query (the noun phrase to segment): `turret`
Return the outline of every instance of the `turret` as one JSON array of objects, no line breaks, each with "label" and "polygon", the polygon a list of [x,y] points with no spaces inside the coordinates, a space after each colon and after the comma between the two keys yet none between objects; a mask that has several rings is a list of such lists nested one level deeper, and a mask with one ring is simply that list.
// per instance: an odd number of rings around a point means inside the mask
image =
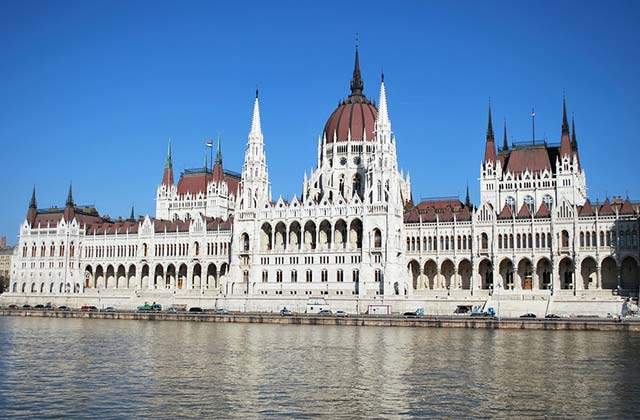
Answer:
[{"label": "turret", "polygon": [[503,146],[503,151],[507,151],[509,147],[508,144],[507,130],[506,123],[506,118],[504,121],[504,127]]},{"label": "turret", "polygon": [[580,163],[578,147],[576,133],[575,128],[575,124],[573,114],[572,117],[572,124],[571,133],[572,139],[571,144],[572,152],[575,154],[578,165],[580,168]]},{"label": "turret", "polygon": [[249,134],[241,178],[243,197],[238,203],[244,202],[244,208],[253,206],[262,200],[270,200],[268,174],[264,149],[264,145],[263,134],[261,130],[261,124],[258,93],[256,89],[251,129]]},{"label": "turret", "polygon": [[215,183],[219,183],[224,181],[224,173],[222,160],[221,145],[221,141],[219,136],[218,138],[218,142],[215,161],[213,169],[213,174],[212,178]]}]

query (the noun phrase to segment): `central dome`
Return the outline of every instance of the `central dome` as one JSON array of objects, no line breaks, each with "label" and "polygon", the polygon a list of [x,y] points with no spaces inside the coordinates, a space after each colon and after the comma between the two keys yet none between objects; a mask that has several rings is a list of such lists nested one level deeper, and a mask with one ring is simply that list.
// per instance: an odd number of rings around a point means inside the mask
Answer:
[{"label": "central dome", "polygon": [[365,139],[368,141],[374,141],[374,128],[378,113],[377,108],[363,94],[363,84],[359,67],[359,62],[358,51],[356,47],[355,64],[353,75],[351,82],[351,94],[346,100],[342,102],[329,118],[325,125],[323,135],[326,136],[326,142],[331,144],[334,140],[334,135],[336,141],[348,141],[350,131],[352,141],[361,141]]}]

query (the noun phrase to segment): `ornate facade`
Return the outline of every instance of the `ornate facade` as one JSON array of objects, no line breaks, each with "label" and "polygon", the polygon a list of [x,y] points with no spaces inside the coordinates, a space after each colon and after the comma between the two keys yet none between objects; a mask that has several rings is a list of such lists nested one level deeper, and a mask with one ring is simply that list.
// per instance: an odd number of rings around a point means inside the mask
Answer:
[{"label": "ornate facade", "polygon": [[537,143],[508,145],[505,126],[503,146],[497,150],[490,109],[483,161],[480,166],[480,203],[473,207],[468,196],[464,203],[456,199],[413,202],[410,177],[400,171],[383,76],[377,106],[365,96],[357,49],[350,93],[329,118],[318,141],[317,168],[303,178],[302,195],[289,201],[272,200],[257,91],[241,174],[224,170],[220,145],[213,167],[185,171],[174,184],[170,144],[161,184],[156,190],[156,217],[142,217],[114,220],[99,215],[96,209],[76,206],[70,189],[65,208],[37,209],[34,191],[15,252],[10,296],[92,296],[101,295],[132,297],[165,295],[219,299],[238,297],[259,301],[323,297],[331,299],[433,299],[444,296],[461,298],[489,296],[497,294],[536,298],[565,295],[587,300],[617,294],[636,295],[639,285],[640,243],[640,207],[626,198],[593,203],[588,199],[585,172],[580,163],[575,126],[569,127],[564,99],[560,144]]}]

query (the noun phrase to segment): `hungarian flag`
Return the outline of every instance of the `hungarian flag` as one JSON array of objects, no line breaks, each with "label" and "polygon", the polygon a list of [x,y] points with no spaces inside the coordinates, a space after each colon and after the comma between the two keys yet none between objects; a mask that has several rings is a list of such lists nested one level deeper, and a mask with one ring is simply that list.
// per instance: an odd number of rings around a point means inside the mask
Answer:
[{"label": "hungarian flag", "polygon": [[532,109],[531,116],[534,117],[535,115],[534,109]]},{"label": "hungarian flag", "polygon": [[213,147],[213,141],[206,141],[205,145],[207,146],[205,147]]}]

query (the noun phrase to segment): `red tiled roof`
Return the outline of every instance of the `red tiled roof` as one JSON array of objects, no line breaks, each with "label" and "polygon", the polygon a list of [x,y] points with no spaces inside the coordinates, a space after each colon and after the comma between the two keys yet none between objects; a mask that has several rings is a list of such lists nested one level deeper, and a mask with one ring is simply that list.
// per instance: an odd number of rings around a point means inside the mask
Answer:
[{"label": "red tiled roof", "polygon": [[465,206],[462,202],[456,199],[444,199],[442,200],[428,200],[420,202],[416,207],[421,211],[426,211],[431,208],[435,210],[443,210],[447,208],[451,208],[452,210],[457,211],[461,210]]},{"label": "red tiled roof", "polygon": [[540,172],[546,169],[547,170],[551,171],[551,165],[548,153],[545,146],[541,145],[542,146],[533,146],[513,149],[508,158],[507,171],[514,173],[521,173],[527,170],[531,172]]},{"label": "red tiled roof", "polygon": [[528,206],[527,205],[523,203],[523,204],[519,211],[517,215],[517,218],[531,218],[531,213]]},{"label": "red tiled roof", "polygon": [[220,218],[207,218],[207,231],[218,231],[216,230],[226,231],[231,230],[233,223],[233,217],[229,217],[228,219],[224,220]]},{"label": "red tiled roof", "polygon": [[224,180],[226,182],[229,193],[235,195],[241,178],[238,175],[224,171],[221,165],[215,164],[213,174],[204,171],[196,173],[187,173],[182,175],[179,181],[177,189],[178,196],[188,194],[196,195],[201,192],[206,194],[208,182],[213,181],[220,182],[220,180]]},{"label": "red tiled roof", "polygon": [[601,207],[599,211],[599,215],[614,215],[615,213],[610,203],[608,198],[607,198]]},{"label": "red tiled roof", "polygon": [[514,217],[513,216],[512,212],[509,206],[505,203],[505,204],[498,216],[498,218],[505,219]]},{"label": "red tiled roof", "polygon": [[535,215],[536,218],[546,218],[550,216],[550,212],[548,207],[546,203],[544,202],[543,201]]},{"label": "red tiled roof", "polygon": [[633,215],[634,213],[633,207],[628,197],[627,197],[619,211],[619,214],[624,215]]},{"label": "red tiled roof", "polygon": [[378,112],[375,106],[363,97],[354,98],[350,97],[347,101],[341,104],[332,114],[327,121],[324,129],[324,133],[327,143],[332,143],[335,131],[337,141],[347,141],[350,129],[352,140],[362,141],[366,131],[367,141],[374,141],[374,126]]},{"label": "red tiled roof", "polygon": [[591,205],[590,206],[590,201],[587,199],[584,205],[580,208],[579,212],[579,216],[592,216],[594,215],[594,211]]},{"label": "red tiled roof", "polygon": [[404,222],[407,223],[419,223],[420,221],[420,215],[417,209],[415,208],[414,208],[410,211],[405,213],[404,216]]}]

